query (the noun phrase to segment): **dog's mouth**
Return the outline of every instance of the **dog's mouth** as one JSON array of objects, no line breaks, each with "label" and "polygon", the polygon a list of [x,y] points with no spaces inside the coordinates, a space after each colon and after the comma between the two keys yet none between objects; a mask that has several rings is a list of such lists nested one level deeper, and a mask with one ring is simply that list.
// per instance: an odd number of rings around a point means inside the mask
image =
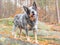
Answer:
[{"label": "dog's mouth", "polygon": [[32,22],[33,20],[34,22],[35,18],[34,14],[30,14],[29,17]]}]

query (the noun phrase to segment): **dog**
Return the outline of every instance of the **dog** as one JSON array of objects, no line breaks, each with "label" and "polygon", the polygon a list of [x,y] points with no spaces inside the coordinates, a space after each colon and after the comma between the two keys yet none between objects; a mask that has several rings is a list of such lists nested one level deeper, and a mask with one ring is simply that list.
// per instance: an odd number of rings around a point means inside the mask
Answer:
[{"label": "dog", "polygon": [[23,6],[23,8],[25,12],[26,13],[21,14],[17,14],[14,18],[14,23],[13,27],[12,34],[13,35],[16,37],[15,33],[16,29],[17,26],[20,30],[20,35],[21,37],[22,30],[23,28],[26,32],[26,37],[29,42],[30,39],[28,33],[29,30],[33,30],[33,33],[35,37],[35,41],[38,42],[37,39],[37,30],[38,20],[38,16],[37,7],[35,2],[33,2],[32,6],[29,7]]}]

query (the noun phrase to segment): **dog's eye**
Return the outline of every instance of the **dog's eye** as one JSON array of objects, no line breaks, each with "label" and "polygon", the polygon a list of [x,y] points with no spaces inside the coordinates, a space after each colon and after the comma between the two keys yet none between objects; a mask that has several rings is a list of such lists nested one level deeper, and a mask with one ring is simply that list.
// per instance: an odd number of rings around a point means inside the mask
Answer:
[{"label": "dog's eye", "polygon": [[31,12],[34,13],[34,11]]}]

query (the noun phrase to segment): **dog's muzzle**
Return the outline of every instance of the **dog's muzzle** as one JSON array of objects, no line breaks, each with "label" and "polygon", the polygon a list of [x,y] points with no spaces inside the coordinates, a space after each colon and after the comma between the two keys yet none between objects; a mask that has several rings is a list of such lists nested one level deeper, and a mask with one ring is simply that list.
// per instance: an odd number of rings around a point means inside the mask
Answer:
[{"label": "dog's muzzle", "polygon": [[34,21],[36,19],[34,15],[35,14],[30,14],[29,17],[31,21]]}]

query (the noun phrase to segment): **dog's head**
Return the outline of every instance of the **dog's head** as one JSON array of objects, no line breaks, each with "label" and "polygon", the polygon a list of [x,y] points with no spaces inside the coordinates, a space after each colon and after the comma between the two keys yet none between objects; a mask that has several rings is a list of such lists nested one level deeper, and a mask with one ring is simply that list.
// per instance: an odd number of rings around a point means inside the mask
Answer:
[{"label": "dog's head", "polygon": [[34,21],[37,17],[37,7],[35,2],[32,3],[34,4],[30,7],[23,6],[24,9],[27,15],[30,19],[32,21]]}]

